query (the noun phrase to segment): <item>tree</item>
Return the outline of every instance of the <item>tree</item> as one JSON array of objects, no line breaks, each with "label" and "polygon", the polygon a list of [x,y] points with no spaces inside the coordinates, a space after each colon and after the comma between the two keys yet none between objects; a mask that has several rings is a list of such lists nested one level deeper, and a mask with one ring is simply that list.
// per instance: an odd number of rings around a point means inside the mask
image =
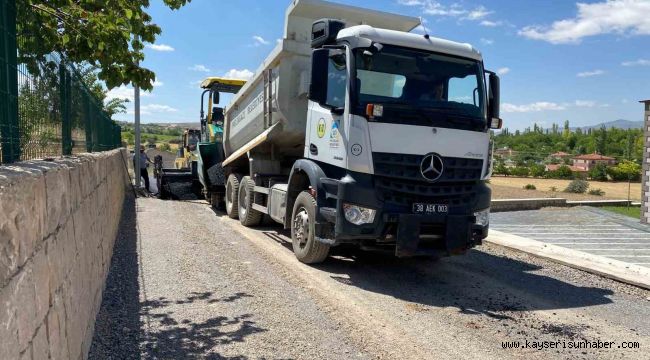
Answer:
[{"label": "tree", "polygon": [[497,162],[494,167],[494,174],[507,176],[511,174],[510,173],[509,169],[505,166],[503,162]]},{"label": "tree", "polygon": [[559,131],[559,126],[555,123],[553,123],[552,126],[552,134],[554,135],[558,133]]},{"label": "tree", "polygon": [[607,171],[607,167],[606,165],[602,163],[598,163],[596,166],[589,171],[589,176],[592,180],[601,181],[606,181],[608,180]]},{"label": "tree", "polygon": [[607,130],[603,125],[598,131],[597,135],[596,136],[596,152],[600,154],[605,154],[607,150],[607,141],[608,139],[607,134]]},{"label": "tree", "polygon": [[563,135],[563,137],[567,138],[569,137],[571,132],[570,131],[570,125],[568,120],[566,120],[564,124]]},{"label": "tree", "polygon": [[510,169],[510,174],[514,176],[521,177],[525,177],[529,176],[530,172],[530,170],[526,167],[517,167]]},{"label": "tree", "polygon": [[530,175],[534,177],[544,177],[546,173],[546,169],[544,165],[536,164],[534,164],[530,166]]},{"label": "tree", "polygon": [[123,132],[122,135],[122,139],[129,145],[133,145],[134,143],[134,134],[130,132]]},{"label": "tree", "polygon": [[641,166],[634,162],[625,160],[616,166],[608,168],[608,175],[612,177],[613,180],[618,181],[639,181],[641,177]]},{"label": "tree", "polygon": [[548,172],[547,175],[548,178],[561,179],[571,179],[575,178],[573,173],[569,167],[565,165],[564,165],[562,166],[561,166],[556,170]]},{"label": "tree", "polygon": [[[82,1],[74,0],[16,0],[17,14],[17,30],[21,40],[19,44],[19,62],[26,64],[30,72],[35,73],[47,55],[56,52],[64,53],[72,63],[86,62],[101,69],[98,74],[99,79],[105,82],[109,89],[125,84],[133,83],[146,90],[152,90],[155,73],[139,65],[144,58],[144,43],[154,43],[157,35],[161,34],[161,28],[152,22],[152,17],[144,11],[149,5],[149,0]],[[192,0],[163,0],[164,4],[175,11]]]},{"label": "tree", "polygon": [[126,113],[126,105],[124,105],[130,101],[127,99],[114,98],[104,103],[104,109],[111,119],[113,115],[120,113]]},{"label": "tree", "polygon": [[627,138],[626,154],[626,158],[627,160],[631,160],[633,155],[634,147],[634,138],[632,133],[630,132],[628,132]]},{"label": "tree", "polygon": [[106,101],[106,90],[98,77],[99,69],[86,63],[82,63],[76,67],[80,78],[98,101],[103,102],[104,110],[111,119],[115,114],[126,113],[126,105],[129,101],[128,99],[114,98]]}]

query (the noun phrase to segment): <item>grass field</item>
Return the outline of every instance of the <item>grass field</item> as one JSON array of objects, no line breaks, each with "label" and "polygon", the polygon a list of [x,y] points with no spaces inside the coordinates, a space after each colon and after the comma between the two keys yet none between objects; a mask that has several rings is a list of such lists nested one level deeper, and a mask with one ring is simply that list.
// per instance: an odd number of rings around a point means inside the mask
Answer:
[{"label": "grass field", "polygon": [[623,215],[638,219],[641,217],[641,208],[637,206],[633,206],[627,207],[622,206],[620,207],[602,207],[602,209]]},{"label": "grass field", "polygon": [[[540,179],[534,178],[503,177],[492,177],[490,183],[499,187],[509,187],[515,189],[521,189],[528,184],[534,184],[539,192],[549,192],[552,187],[556,188],[558,192],[552,197],[566,197],[570,194],[562,193],[571,180]],[[613,199],[627,199],[628,193],[628,183],[605,182],[589,181],[590,186],[589,189],[600,189],[604,191],[605,195],[598,198]],[[631,200],[637,201],[641,200],[641,183],[632,183],[630,195]]]},{"label": "grass field", "polygon": [[[157,134],[156,134],[141,133],[142,141],[142,142],[146,142],[146,138],[147,139],[154,136],[156,137],[158,142],[168,142],[171,140],[178,140],[181,138],[178,136]],[[126,138],[127,134],[130,134],[127,132],[122,132],[122,139]]]}]

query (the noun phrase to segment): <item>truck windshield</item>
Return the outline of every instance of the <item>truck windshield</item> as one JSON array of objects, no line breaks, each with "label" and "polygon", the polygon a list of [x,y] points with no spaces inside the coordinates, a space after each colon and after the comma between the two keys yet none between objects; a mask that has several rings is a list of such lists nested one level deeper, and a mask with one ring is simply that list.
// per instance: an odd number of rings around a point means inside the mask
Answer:
[{"label": "truck windshield", "polygon": [[478,61],[433,53],[421,50],[385,45],[381,51],[372,55],[362,49],[355,50],[356,75],[355,93],[358,113],[364,114],[367,103],[382,104],[384,108],[384,115],[375,121],[479,130],[485,130],[485,90],[482,66]]}]

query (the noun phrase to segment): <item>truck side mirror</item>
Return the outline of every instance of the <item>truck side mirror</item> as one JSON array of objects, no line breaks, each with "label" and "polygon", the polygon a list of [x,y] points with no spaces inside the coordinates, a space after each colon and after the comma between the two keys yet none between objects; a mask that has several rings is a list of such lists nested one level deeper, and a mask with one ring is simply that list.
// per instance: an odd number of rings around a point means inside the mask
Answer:
[{"label": "truck side mirror", "polygon": [[309,90],[309,99],[317,103],[322,105],[326,103],[327,99],[328,71],[329,53],[329,49],[315,49],[312,53],[311,80]]},{"label": "truck side mirror", "polygon": [[212,103],[216,105],[219,104],[220,98],[220,93],[217,91],[212,91]]},{"label": "truck side mirror", "polygon": [[497,74],[490,72],[489,77],[489,95],[488,118],[488,124],[491,129],[500,129],[502,126],[502,120],[500,117],[500,80]]}]

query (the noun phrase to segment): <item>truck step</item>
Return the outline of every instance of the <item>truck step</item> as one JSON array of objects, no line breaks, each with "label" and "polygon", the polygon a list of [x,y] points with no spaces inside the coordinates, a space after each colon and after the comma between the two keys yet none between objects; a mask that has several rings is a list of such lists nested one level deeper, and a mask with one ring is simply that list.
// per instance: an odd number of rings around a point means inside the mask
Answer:
[{"label": "truck step", "polygon": [[260,186],[255,186],[254,188],[254,192],[268,195],[270,193],[270,189],[266,187]]},{"label": "truck step", "polygon": [[252,204],[252,208],[264,214],[268,214],[268,208],[258,204]]}]

